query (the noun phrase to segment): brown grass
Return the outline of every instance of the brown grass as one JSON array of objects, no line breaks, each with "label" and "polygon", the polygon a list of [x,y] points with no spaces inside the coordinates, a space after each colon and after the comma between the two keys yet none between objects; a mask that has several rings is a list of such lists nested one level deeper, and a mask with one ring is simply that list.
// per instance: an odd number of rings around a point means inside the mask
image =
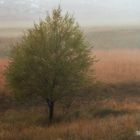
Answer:
[{"label": "brown grass", "polygon": [[10,140],[20,140],[18,139],[25,140],[73,140],[123,140],[125,139],[130,140],[134,140],[135,136],[136,125],[134,120],[130,117],[126,116],[125,117],[117,118],[110,118],[103,120],[99,120],[97,119],[89,121],[85,120],[81,120],[71,123],[67,123],[55,125],[48,128],[48,127],[32,126],[27,128],[21,127],[7,126],[5,125],[1,126],[1,130],[0,137],[1,139]]},{"label": "brown grass", "polygon": [[[140,116],[140,112],[139,95],[132,97],[124,96],[120,94],[114,95],[110,97],[99,101],[91,100],[84,104],[81,100],[78,107],[74,105],[72,107],[65,115],[60,108],[55,108],[56,112],[55,111],[56,118],[62,117],[60,120],[56,121],[53,125],[49,126],[46,123],[46,115],[47,117],[46,109],[44,106],[25,108],[10,108],[0,113],[0,139],[5,140],[139,140],[139,137],[134,134],[140,127],[140,122],[139,120]],[[120,49],[116,50],[96,50],[95,53],[99,61],[95,65],[95,70],[97,79],[108,84],[112,84],[112,83],[117,85],[123,83],[134,83],[140,81],[140,50],[127,50]],[[0,75],[0,85],[3,86],[4,84],[4,78],[2,74],[9,59],[0,59],[0,68],[1,66]],[[114,88],[115,94],[118,92],[123,93],[128,91],[121,88]],[[139,92],[139,88],[133,91],[134,92]],[[127,85],[125,88],[128,89]],[[84,97],[84,102],[86,99]]]},{"label": "brown grass", "polygon": [[95,53],[99,61],[98,62],[95,66],[96,75],[97,79],[103,82],[108,83],[129,83],[140,82],[140,50],[138,49],[115,49],[111,50],[96,50]]},{"label": "brown grass", "polygon": [[[54,124],[51,126],[43,126],[39,124],[36,124],[36,120],[37,121],[43,117],[39,114],[38,115],[36,110],[30,110],[26,111],[22,110],[18,111],[10,110],[6,112],[5,111],[4,117],[0,117],[0,139],[5,140],[47,140],[99,140],[137,140],[140,138],[135,136],[135,131],[137,131],[139,127],[139,125],[135,115],[133,116],[127,115],[116,117],[111,116],[104,118],[79,119],[71,122],[63,122]],[[37,112],[41,114],[41,111]]]},{"label": "brown grass", "polygon": [[[140,50],[138,49],[112,49],[106,50],[103,49],[99,50],[95,50],[94,53],[96,56],[98,61],[93,68],[94,68],[96,75],[97,80],[107,83],[131,83],[140,82]],[[1,58],[0,61],[0,86],[2,82],[3,84],[3,69],[4,71],[6,64],[7,66],[8,59]]]},{"label": "brown grass", "polygon": [[3,89],[4,87],[4,82],[5,84],[4,80],[5,82],[4,77],[4,72],[6,68],[6,67],[8,64],[8,59],[4,58],[1,58],[0,61],[0,89]]}]

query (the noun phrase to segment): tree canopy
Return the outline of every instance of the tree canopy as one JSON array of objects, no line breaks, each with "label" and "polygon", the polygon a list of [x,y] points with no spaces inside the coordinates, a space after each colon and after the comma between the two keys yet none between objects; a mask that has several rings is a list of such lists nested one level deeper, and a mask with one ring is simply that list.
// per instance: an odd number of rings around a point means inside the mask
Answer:
[{"label": "tree canopy", "polygon": [[79,26],[75,21],[73,17],[67,13],[64,15],[62,14],[61,7],[53,10],[51,15],[48,14],[45,20],[41,20],[39,23],[34,25],[34,28],[28,30],[25,34],[22,39],[19,43],[15,44],[11,54],[11,58],[6,74],[8,84],[12,92],[16,97],[20,98],[36,96],[39,96],[46,100],[49,106],[50,105],[59,99],[62,98],[71,91],[76,89],[80,87],[88,78],[87,74],[90,66],[94,60],[90,55],[91,47],[86,43],[82,32]]}]

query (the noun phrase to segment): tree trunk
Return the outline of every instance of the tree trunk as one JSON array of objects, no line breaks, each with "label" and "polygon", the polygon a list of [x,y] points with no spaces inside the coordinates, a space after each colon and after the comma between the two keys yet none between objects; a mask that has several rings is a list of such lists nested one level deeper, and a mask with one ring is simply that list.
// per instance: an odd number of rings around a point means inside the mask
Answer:
[{"label": "tree trunk", "polygon": [[54,114],[54,102],[48,99],[47,98],[48,110],[48,114],[49,112],[48,117],[49,123],[52,123]]}]

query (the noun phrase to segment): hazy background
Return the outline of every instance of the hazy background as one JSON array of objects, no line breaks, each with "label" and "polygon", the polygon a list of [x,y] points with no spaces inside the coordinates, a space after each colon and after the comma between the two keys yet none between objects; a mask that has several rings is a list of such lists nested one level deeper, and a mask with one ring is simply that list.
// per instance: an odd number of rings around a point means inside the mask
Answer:
[{"label": "hazy background", "polygon": [[34,21],[38,21],[39,18],[43,18],[46,14],[46,11],[50,11],[52,8],[56,7],[60,4],[62,8],[64,11],[68,11],[69,13],[74,14],[75,17],[82,26],[130,26],[139,25],[140,23],[140,0],[0,0],[0,26],[8,26],[6,27],[15,26],[31,26]]},{"label": "hazy background", "polygon": [[76,19],[79,23],[84,31],[84,34],[88,42],[96,49],[118,49],[122,48],[129,49],[127,48],[136,49],[140,48],[140,0],[0,0],[0,56],[3,57],[7,56],[10,51],[10,44],[19,41],[24,32],[28,28],[32,26],[34,22],[38,22],[40,18],[44,19],[48,10],[50,13],[52,9],[58,7],[59,4],[65,13],[67,11],[72,14],[73,14]]}]

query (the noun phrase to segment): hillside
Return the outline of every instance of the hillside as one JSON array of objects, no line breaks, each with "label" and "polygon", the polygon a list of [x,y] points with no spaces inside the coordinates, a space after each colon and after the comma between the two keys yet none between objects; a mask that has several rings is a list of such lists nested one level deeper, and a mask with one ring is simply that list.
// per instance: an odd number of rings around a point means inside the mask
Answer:
[{"label": "hillside", "polygon": [[140,28],[138,27],[136,28],[118,28],[96,29],[94,28],[84,29],[85,34],[87,39],[90,43],[94,45],[94,47],[98,49],[103,48],[107,49],[114,48],[139,48],[140,46]]},{"label": "hillside", "polygon": [[[130,28],[124,27],[126,28],[99,28],[101,29],[95,28],[83,28],[84,30],[85,36],[88,42],[96,49],[103,49],[120,48],[139,48],[140,46],[140,27]],[[9,49],[9,45],[19,40],[22,34],[25,30],[24,28],[19,29],[21,28],[3,29],[1,27],[0,32],[0,56],[7,56],[10,48]]]}]

